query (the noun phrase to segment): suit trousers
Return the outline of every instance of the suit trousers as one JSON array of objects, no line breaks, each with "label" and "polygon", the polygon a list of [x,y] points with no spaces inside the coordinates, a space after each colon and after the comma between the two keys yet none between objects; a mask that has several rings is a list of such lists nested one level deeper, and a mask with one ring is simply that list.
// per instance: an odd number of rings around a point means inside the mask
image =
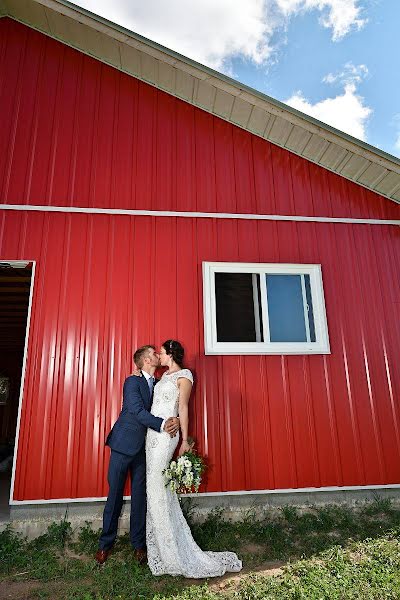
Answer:
[{"label": "suit trousers", "polygon": [[145,448],[144,443],[142,448],[136,455],[130,456],[111,449],[111,453],[108,474],[109,492],[103,514],[103,528],[98,547],[103,550],[109,550],[114,544],[118,528],[118,522],[123,503],[123,493],[127,476],[129,471],[131,478],[131,501],[130,524],[130,540],[133,548],[142,549],[146,548],[146,471]]}]

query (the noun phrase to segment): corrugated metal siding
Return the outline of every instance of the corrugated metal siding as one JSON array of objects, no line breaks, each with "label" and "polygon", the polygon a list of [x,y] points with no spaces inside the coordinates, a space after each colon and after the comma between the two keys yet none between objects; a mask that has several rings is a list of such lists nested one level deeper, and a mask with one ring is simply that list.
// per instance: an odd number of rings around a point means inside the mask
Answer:
[{"label": "corrugated metal siding", "polygon": [[[211,459],[207,491],[389,483],[400,481],[400,375],[399,357],[400,258],[398,227],[277,222],[247,222],[73,214],[14,213],[0,212],[0,258],[37,260],[36,275],[14,499],[31,499],[105,496],[108,451],[103,440],[119,412],[123,379],[131,370],[131,354],[137,345],[172,337],[180,339],[188,350],[188,364],[196,373],[196,386],[191,405],[191,417],[201,450]],[[399,218],[399,206],[233,126],[82,55],[15,22],[0,20],[0,102],[3,127],[0,139],[0,183],[1,203],[286,214],[374,218]],[[201,262],[205,260],[285,262],[313,262],[322,263],[332,355],[325,356],[267,356],[226,357],[204,356]]]},{"label": "corrugated metal siding", "polygon": [[400,207],[384,198],[194,107],[9,19],[0,21],[0,102],[4,126],[0,140],[0,202],[123,208],[286,214],[350,217],[399,218]]},{"label": "corrugated metal siding", "polygon": [[[106,476],[108,452],[103,440],[119,412],[123,379],[131,370],[131,354],[137,345],[172,337],[180,339],[187,349],[187,365],[195,371],[196,385],[191,404],[191,418],[201,451],[208,455],[212,466],[205,491],[288,488],[313,486],[382,484],[400,482],[400,368],[398,358],[400,354],[400,229],[388,226],[271,222],[245,222],[143,217],[0,212],[0,257],[37,260],[30,339],[14,499],[31,499],[106,496]],[[322,266],[332,355],[321,356],[204,356],[201,264],[203,260],[237,261],[320,262]]]}]

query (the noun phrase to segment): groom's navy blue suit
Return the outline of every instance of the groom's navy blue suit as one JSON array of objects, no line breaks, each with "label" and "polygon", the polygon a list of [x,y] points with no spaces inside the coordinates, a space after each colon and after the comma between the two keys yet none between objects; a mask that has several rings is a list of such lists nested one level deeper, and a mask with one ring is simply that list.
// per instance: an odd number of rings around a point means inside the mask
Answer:
[{"label": "groom's navy blue suit", "polygon": [[147,427],[159,431],[164,420],[149,413],[152,402],[149,385],[145,377],[130,376],[125,380],[123,390],[123,404],[121,412],[106,440],[106,444],[111,448],[111,452],[108,475],[109,493],[103,515],[103,529],[99,544],[100,550],[107,550],[112,547],[117,534],[118,522],[123,502],[123,493],[128,472],[131,476],[131,497],[130,538],[133,548],[145,548],[146,500],[146,480],[145,439]]}]

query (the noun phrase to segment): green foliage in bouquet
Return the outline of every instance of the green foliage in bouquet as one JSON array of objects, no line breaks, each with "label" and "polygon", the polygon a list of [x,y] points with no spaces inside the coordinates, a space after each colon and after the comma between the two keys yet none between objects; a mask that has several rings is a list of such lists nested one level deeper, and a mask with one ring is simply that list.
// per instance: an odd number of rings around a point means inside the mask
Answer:
[{"label": "green foliage in bouquet", "polygon": [[195,450],[191,449],[175,460],[171,460],[169,467],[163,471],[165,478],[165,486],[170,488],[174,492],[182,494],[189,493],[198,492],[206,465],[204,458],[198,454]]}]

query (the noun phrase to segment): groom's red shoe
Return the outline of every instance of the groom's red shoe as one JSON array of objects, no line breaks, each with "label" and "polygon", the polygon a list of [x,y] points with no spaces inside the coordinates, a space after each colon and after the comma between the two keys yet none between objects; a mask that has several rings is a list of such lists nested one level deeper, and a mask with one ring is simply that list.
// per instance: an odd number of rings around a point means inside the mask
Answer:
[{"label": "groom's red shoe", "polygon": [[106,561],[111,552],[111,550],[99,550],[96,552],[95,559],[99,565],[103,565]]},{"label": "groom's red shoe", "polygon": [[147,554],[146,550],[142,549],[134,549],[133,552],[135,560],[141,565],[145,564],[147,561]]}]

